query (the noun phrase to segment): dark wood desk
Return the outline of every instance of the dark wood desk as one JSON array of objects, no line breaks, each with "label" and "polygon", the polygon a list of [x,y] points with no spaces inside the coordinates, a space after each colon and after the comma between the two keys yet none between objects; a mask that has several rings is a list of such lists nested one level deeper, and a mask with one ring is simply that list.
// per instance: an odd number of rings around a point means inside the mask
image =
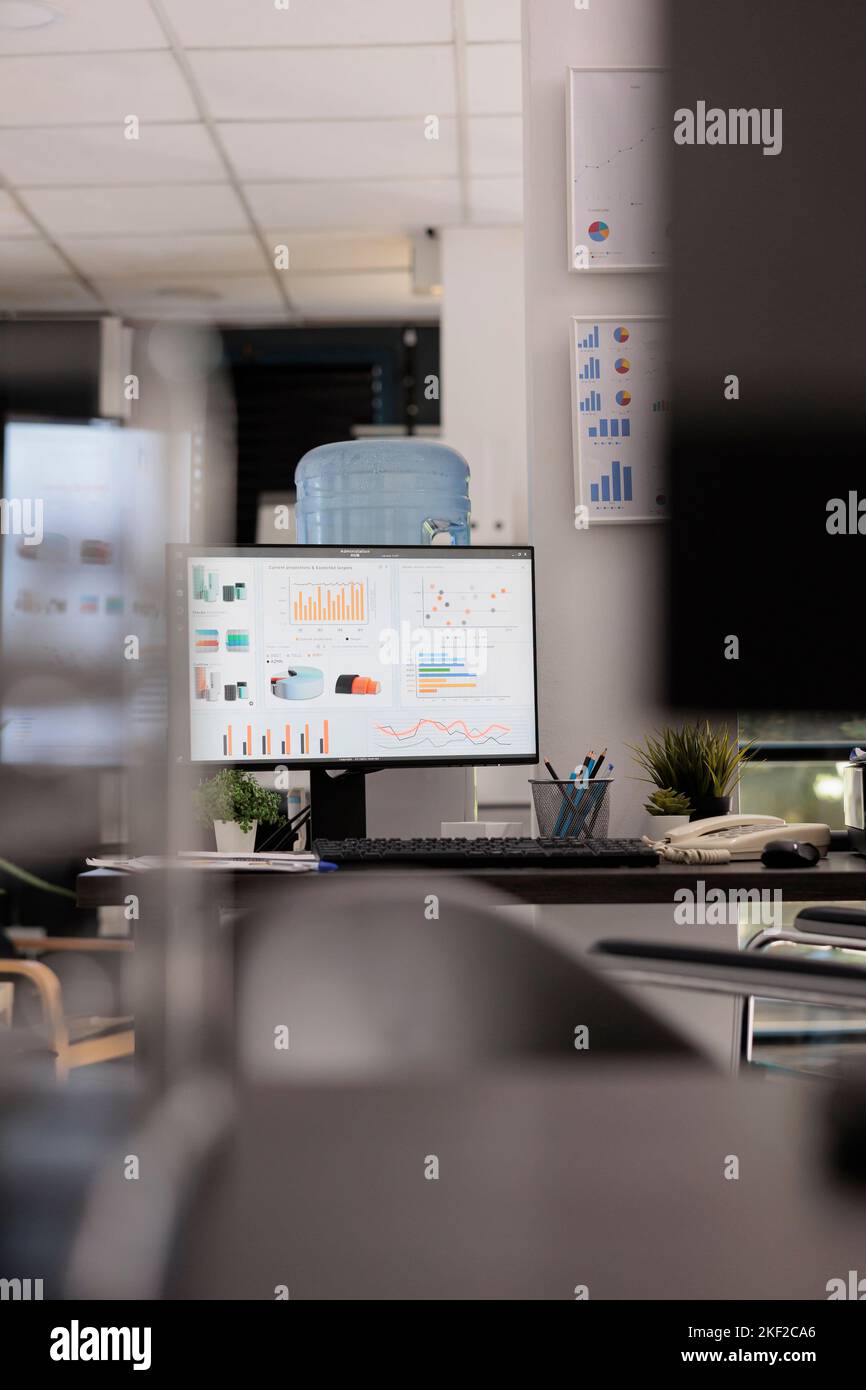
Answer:
[{"label": "dark wood desk", "polygon": [[[522,902],[536,904],[655,904],[672,902],[674,892],[681,887],[694,887],[699,879],[709,888],[781,890],[784,901],[866,901],[866,858],[850,853],[832,852],[813,869],[766,869],[759,861],[697,866],[663,865],[653,868],[584,869],[486,868],[456,869],[408,868],[389,866],[350,866],[334,874],[320,875],[324,892],[328,882],[351,875],[361,882],[385,874],[420,878],[429,883],[432,872],[477,882],[504,892]],[[77,905],[87,908],[122,904],[131,883],[143,877],[107,870],[90,870],[77,876]],[[233,883],[242,881],[244,898],[261,881],[272,884],[274,875],[257,873],[229,876]],[[288,889],[292,879],[285,874]]]}]

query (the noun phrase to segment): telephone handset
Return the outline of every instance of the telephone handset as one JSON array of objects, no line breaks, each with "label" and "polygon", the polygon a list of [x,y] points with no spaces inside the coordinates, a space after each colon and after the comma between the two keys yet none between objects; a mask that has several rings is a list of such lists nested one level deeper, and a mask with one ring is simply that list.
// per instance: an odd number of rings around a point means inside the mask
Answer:
[{"label": "telephone handset", "polygon": [[830,844],[829,826],[818,823],[787,823],[778,817],[751,814],[732,813],[728,815],[695,821],[671,831],[657,846],[663,858],[670,861],[703,863],[759,859],[767,845],[777,840],[796,840],[814,844],[822,856],[826,855]]}]

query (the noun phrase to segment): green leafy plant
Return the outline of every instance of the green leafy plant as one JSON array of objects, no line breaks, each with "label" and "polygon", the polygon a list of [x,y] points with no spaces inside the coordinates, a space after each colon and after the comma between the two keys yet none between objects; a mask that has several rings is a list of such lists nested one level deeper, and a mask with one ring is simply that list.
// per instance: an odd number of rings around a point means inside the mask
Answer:
[{"label": "green leafy plant", "polygon": [[693,807],[702,800],[729,796],[740,780],[744,767],[753,757],[753,740],[742,747],[723,729],[714,729],[707,720],[676,728],[666,727],[655,737],[649,735],[643,745],[628,745],[637,763],[646,775],[644,779],[664,791],[674,791],[687,798]]},{"label": "green leafy plant", "polygon": [[280,826],[287,822],[281,813],[279,793],[260,786],[250,773],[235,769],[223,769],[202,784],[194,792],[196,808],[201,822],[209,826],[215,821],[236,822],[244,832],[249,831],[255,822]]},{"label": "green leafy plant", "polygon": [[693,808],[687,796],[670,788],[659,788],[651,794],[645,804],[645,808],[651,816],[665,816],[690,815]]},{"label": "green leafy plant", "polygon": [[[75,892],[65,887],[53,884],[21,868],[10,861],[0,858],[0,871],[8,874],[29,886],[60,896],[75,900],[76,896]],[[0,893],[5,893],[5,889],[0,889]]]}]

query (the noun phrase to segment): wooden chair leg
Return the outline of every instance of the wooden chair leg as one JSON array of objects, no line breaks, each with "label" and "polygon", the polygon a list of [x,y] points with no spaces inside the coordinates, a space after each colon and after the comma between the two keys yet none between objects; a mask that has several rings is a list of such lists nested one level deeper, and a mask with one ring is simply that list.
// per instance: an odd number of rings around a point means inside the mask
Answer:
[{"label": "wooden chair leg", "polygon": [[5,959],[0,962],[0,977],[9,976],[28,979],[36,988],[42,1007],[44,1019],[50,1035],[52,1048],[56,1057],[56,1073],[59,1080],[67,1080],[69,1065],[69,1038],[62,1005],[62,992],[60,982],[56,974],[44,964],[34,961]]}]

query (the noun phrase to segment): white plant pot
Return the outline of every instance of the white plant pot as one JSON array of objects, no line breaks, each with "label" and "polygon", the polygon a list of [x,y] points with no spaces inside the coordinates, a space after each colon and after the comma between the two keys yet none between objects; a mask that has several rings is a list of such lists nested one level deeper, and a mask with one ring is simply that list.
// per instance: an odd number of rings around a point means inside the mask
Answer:
[{"label": "white plant pot", "polygon": [[233,821],[213,821],[217,850],[224,853],[253,853],[255,846],[257,824],[255,821],[248,832],[244,832],[238,823]]},{"label": "white plant pot", "polygon": [[661,840],[672,831],[685,826],[689,824],[689,814],[679,815],[647,816],[647,828],[645,832],[648,837],[655,841]]}]

